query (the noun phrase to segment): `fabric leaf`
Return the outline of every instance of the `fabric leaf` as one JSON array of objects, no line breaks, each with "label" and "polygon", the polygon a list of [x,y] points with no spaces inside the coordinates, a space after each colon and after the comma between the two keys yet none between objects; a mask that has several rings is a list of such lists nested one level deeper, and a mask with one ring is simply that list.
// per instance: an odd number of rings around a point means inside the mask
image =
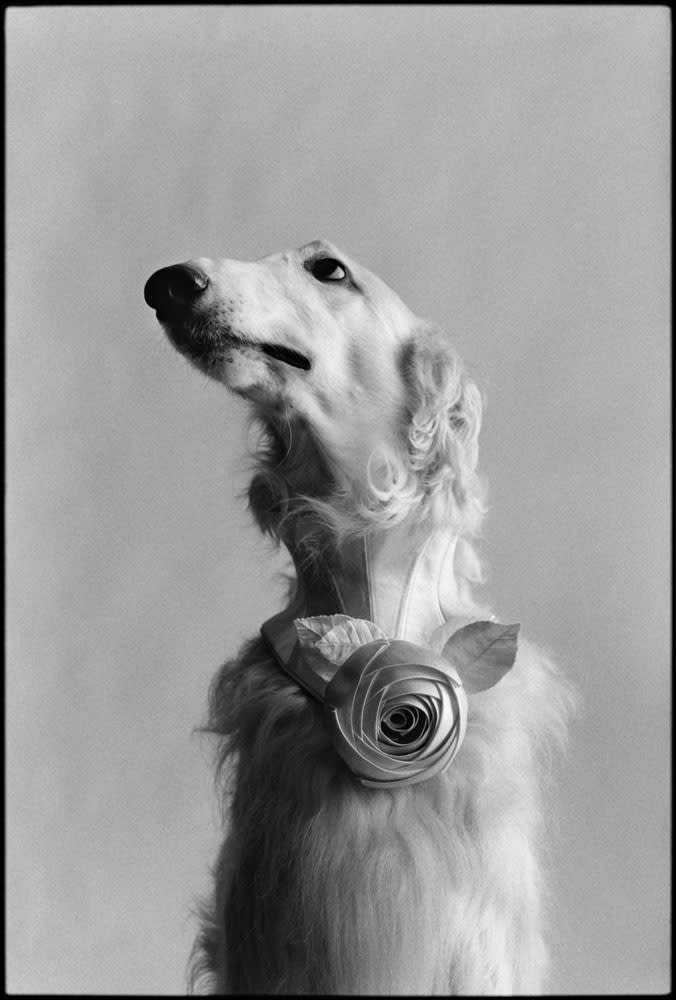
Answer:
[{"label": "fabric leaf", "polygon": [[337,665],[342,665],[348,657],[361,646],[374,640],[386,638],[385,633],[375,624],[367,620],[351,618],[347,616],[341,616],[341,620],[323,636],[317,645],[317,649],[331,662]]},{"label": "fabric leaf", "polygon": [[505,625],[492,621],[478,621],[465,626],[454,633],[445,644],[443,654],[456,668],[466,690],[470,693],[474,693],[485,690],[495,685],[513,665],[517,651],[517,637],[520,624]]},{"label": "fabric leaf", "polygon": [[303,648],[310,648],[317,645],[323,636],[348,616],[342,615],[320,616],[295,619],[293,623],[300,643]]}]

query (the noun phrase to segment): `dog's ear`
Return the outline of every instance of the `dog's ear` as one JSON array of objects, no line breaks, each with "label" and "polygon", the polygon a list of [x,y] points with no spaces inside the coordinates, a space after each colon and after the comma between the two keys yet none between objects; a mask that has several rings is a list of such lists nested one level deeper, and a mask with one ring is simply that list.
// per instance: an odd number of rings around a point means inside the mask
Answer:
[{"label": "dog's ear", "polygon": [[421,492],[436,514],[451,517],[459,528],[471,534],[477,530],[483,513],[482,488],[476,473],[478,454],[478,439],[482,414],[482,401],[479,389],[466,372],[448,337],[438,328],[421,323],[413,332],[403,351],[402,370],[407,390],[407,420],[405,445],[411,470],[417,475]]}]

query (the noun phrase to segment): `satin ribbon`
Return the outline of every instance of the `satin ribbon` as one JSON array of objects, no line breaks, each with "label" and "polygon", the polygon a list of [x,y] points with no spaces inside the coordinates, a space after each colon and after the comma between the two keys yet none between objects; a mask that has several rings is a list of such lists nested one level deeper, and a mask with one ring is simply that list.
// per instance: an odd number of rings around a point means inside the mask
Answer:
[{"label": "satin ribbon", "polygon": [[[261,633],[281,668],[324,707],[335,749],[363,785],[376,788],[394,788],[423,781],[446,770],[460,749],[466,731],[468,706],[466,690],[481,691],[496,684],[514,662],[518,625],[503,626],[493,622],[473,622],[451,635],[441,655],[419,644],[386,636],[371,619],[368,555],[365,542],[359,540],[307,567],[298,553],[294,558],[303,589],[300,601],[262,624]],[[300,606],[310,615],[302,618],[293,617]]]}]

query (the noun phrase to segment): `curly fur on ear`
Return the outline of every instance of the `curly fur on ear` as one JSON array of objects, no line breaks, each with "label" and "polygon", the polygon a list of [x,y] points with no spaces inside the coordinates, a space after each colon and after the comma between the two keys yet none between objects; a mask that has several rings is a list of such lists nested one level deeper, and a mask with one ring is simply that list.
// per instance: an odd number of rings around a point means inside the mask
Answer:
[{"label": "curly fur on ear", "polygon": [[423,507],[431,512],[435,520],[447,520],[454,524],[461,534],[476,535],[484,514],[484,486],[476,473],[478,454],[478,439],[482,415],[482,399],[478,387],[465,371],[459,357],[444,334],[437,327],[426,325],[417,331],[404,350],[402,369],[409,392],[409,418],[407,441],[407,454],[410,470],[417,478],[417,492]]}]

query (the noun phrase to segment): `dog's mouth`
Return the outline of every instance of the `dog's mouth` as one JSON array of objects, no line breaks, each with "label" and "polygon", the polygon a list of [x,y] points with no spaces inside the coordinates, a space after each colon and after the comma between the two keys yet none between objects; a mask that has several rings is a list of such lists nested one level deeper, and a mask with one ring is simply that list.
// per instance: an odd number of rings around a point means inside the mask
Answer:
[{"label": "dog's mouth", "polygon": [[307,371],[311,368],[311,362],[306,356],[292,349],[284,347],[280,345],[263,343],[260,347],[263,353],[275,360],[279,361],[292,367]]},{"label": "dog's mouth", "polygon": [[231,348],[259,352],[276,361],[302,371],[309,371],[312,365],[310,359],[300,352],[279,344],[264,342],[254,342],[229,333],[220,338],[194,327],[175,326],[158,314],[158,319],[164,326],[171,340],[180,352],[186,354],[196,362],[208,361],[210,357],[215,358],[224,349]]}]

